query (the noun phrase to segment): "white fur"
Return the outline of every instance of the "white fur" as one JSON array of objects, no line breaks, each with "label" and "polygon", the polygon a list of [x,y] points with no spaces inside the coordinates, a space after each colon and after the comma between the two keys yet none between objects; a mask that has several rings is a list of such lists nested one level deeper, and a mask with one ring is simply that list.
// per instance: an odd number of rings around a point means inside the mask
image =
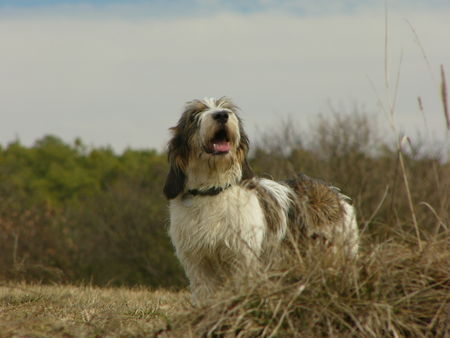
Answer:
[{"label": "white fur", "polygon": [[202,101],[209,109],[213,109],[222,108],[222,105],[215,99],[217,98],[211,97],[205,97]]},{"label": "white fur", "polygon": [[[358,253],[359,247],[359,236],[358,227],[356,219],[356,213],[354,207],[348,203],[344,200],[341,200],[341,203],[344,208],[345,212],[345,219],[343,223],[343,227],[338,228],[343,230],[341,236],[343,239],[343,248],[347,248],[348,252],[352,257],[356,257]],[[349,198],[346,196],[341,194],[341,196],[345,196],[348,200]]]},{"label": "white fur", "polygon": [[177,255],[185,268],[195,298],[202,299],[217,288],[226,275],[230,275],[237,266],[248,268],[257,263],[257,259],[261,251],[266,229],[264,215],[255,194],[238,186],[234,186],[215,196],[190,196],[176,198],[170,202],[170,228],[169,232],[176,250]]},{"label": "white fur", "polygon": [[259,179],[259,184],[266,189],[267,192],[273,196],[280,206],[282,210],[280,224],[276,237],[280,242],[285,236],[287,231],[288,225],[288,213],[292,203],[293,190],[288,187],[272,180],[266,179]]}]

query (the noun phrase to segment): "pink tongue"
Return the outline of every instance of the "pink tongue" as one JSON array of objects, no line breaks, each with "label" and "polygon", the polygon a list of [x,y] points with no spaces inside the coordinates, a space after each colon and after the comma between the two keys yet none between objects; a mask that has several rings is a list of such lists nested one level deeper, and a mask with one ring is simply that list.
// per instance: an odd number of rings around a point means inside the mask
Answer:
[{"label": "pink tongue", "polygon": [[226,152],[230,151],[231,147],[229,142],[225,141],[220,141],[222,142],[214,143],[213,145],[214,151],[217,152]]}]

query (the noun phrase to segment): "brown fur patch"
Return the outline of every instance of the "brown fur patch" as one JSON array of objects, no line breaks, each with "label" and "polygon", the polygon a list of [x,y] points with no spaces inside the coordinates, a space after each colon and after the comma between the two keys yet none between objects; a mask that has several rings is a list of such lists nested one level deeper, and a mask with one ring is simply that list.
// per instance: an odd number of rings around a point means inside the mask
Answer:
[{"label": "brown fur patch", "polygon": [[318,230],[336,223],[343,219],[345,212],[340,202],[340,197],[335,189],[321,181],[312,179],[305,175],[300,175],[295,179],[287,181],[287,182],[294,192],[294,206],[289,215],[291,225],[290,227],[293,234],[306,234],[310,233],[311,237],[318,238],[323,236],[310,231]]},{"label": "brown fur patch", "polygon": [[189,158],[191,140],[195,132],[198,128],[196,118],[198,114],[208,108],[205,104],[198,100],[195,100],[187,103],[185,109],[176,126],[171,128],[173,135],[168,147],[169,152],[168,153],[170,165],[176,165],[183,170],[187,167],[187,163]]}]

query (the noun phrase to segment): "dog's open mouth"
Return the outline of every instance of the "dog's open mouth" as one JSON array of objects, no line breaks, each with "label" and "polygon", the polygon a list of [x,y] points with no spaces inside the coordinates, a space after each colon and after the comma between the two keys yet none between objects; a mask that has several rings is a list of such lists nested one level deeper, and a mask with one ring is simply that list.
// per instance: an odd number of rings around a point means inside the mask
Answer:
[{"label": "dog's open mouth", "polygon": [[228,135],[226,129],[222,129],[217,132],[211,140],[208,149],[208,153],[215,155],[227,154],[231,149],[231,145],[229,141]]}]

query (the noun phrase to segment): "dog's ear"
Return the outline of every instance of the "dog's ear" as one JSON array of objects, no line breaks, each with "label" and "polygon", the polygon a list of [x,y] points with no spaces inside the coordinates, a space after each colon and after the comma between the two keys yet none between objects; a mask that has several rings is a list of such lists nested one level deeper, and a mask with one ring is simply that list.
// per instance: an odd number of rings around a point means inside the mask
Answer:
[{"label": "dog's ear", "polygon": [[242,180],[250,179],[254,177],[255,175],[247,160],[246,158],[242,164]]},{"label": "dog's ear", "polygon": [[183,131],[184,127],[184,120],[181,118],[177,126],[172,128],[173,136],[168,146],[168,158],[170,165],[170,169],[166,179],[163,191],[168,200],[174,199],[184,190],[186,178],[185,171],[189,152],[188,145],[188,141]]},{"label": "dog's ear", "polygon": [[247,135],[244,130],[243,125],[241,120],[239,118],[240,132],[241,136],[240,143],[238,149],[238,155],[239,153],[241,157],[242,169],[242,180],[250,179],[254,177],[255,175],[249,164],[247,159],[247,155],[249,150],[249,140]]},{"label": "dog's ear", "polygon": [[177,197],[184,189],[185,183],[186,178],[183,170],[176,165],[171,165],[168,175],[166,179],[163,191],[167,199],[173,199]]}]

